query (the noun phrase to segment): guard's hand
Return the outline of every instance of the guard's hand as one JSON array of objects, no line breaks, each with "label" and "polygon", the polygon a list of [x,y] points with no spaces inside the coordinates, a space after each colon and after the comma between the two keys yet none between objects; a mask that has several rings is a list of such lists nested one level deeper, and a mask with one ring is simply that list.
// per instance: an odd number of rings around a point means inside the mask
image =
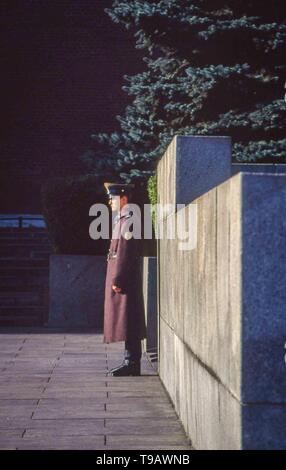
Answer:
[{"label": "guard's hand", "polygon": [[117,292],[115,293],[120,293],[122,289],[120,287],[113,285],[112,286],[113,291]]}]

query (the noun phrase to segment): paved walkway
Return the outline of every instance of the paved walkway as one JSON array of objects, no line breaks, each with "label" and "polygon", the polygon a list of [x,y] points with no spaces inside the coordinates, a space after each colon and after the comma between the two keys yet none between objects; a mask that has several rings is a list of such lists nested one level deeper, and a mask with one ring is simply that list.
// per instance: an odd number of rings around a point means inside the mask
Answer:
[{"label": "paved walkway", "polygon": [[0,329],[0,449],[96,449],[100,450],[119,449],[174,449],[190,449],[189,441],[156,372],[146,358],[142,358],[142,376],[122,378],[105,376],[108,369],[122,362],[124,343],[103,344],[101,335],[89,332],[75,333],[53,332],[46,329],[37,331]]}]

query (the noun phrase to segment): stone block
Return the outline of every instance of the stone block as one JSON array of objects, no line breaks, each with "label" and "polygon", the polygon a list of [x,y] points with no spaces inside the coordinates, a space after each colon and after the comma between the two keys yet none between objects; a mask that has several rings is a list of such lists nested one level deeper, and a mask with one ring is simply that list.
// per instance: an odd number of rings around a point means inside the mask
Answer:
[{"label": "stone block", "polygon": [[242,360],[243,377],[242,382],[242,401],[247,402],[258,402],[281,403],[286,402],[286,368],[285,359],[286,327],[286,250],[286,175],[261,175],[244,173],[242,180],[243,210],[242,215],[242,300],[242,339],[243,343]]},{"label": "stone block", "polygon": [[232,163],[231,167],[232,175],[233,175],[239,172],[270,173],[278,174],[285,173],[286,173],[286,164],[270,164],[272,163],[267,164],[257,163],[253,164],[247,163]]},{"label": "stone block", "polygon": [[227,136],[190,136],[176,135],[159,161],[157,168],[158,182],[164,181],[164,184],[159,183],[158,194],[158,203],[163,205],[168,204],[188,204],[219,184],[228,179],[231,175],[231,138]]},{"label": "stone block", "polygon": [[103,319],[104,294],[106,270],[106,256],[79,255],[50,255],[50,301],[49,326],[64,327],[76,327],[91,326],[97,328],[102,327]]}]

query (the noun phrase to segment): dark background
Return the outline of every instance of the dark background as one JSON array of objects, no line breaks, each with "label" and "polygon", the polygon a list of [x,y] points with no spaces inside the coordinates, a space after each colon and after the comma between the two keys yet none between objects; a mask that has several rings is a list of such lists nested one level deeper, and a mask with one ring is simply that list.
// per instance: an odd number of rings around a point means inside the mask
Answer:
[{"label": "dark background", "polygon": [[40,186],[48,177],[81,174],[88,171],[78,157],[94,146],[90,137],[92,133],[115,130],[119,128],[116,115],[122,113],[130,98],[120,89],[124,84],[123,75],[139,72],[144,67],[140,52],[134,48],[135,41],[131,34],[122,27],[113,23],[103,9],[112,5],[110,0],[0,0],[0,90],[1,96],[0,185],[0,212],[14,212],[41,213]]}]

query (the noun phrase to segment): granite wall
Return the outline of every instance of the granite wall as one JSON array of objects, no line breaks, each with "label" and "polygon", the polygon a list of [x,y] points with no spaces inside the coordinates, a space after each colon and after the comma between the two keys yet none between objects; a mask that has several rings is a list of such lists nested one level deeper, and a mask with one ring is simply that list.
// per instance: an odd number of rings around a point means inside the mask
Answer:
[{"label": "granite wall", "polygon": [[[159,162],[157,170],[158,182],[158,200],[162,203],[185,203],[185,207],[163,215],[159,220],[163,237],[158,241],[159,369],[160,376],[195,448],[203,449],[286,449],[286,374],[285,353],[286,331],[286,251],[286,175],[281,170],[267,173],[252,171],[235,171],[231,163],[231,150],[230,139],[226,137],[206,137],[176,136]],[[175,226],[184,211],[187,219],[190,206],[196,207],[196,212],[190,213],[190,223],[196,227],[196,244],[189,250],[180,250],[178,236],[167,240],[168,223],[174,222]]]}]

